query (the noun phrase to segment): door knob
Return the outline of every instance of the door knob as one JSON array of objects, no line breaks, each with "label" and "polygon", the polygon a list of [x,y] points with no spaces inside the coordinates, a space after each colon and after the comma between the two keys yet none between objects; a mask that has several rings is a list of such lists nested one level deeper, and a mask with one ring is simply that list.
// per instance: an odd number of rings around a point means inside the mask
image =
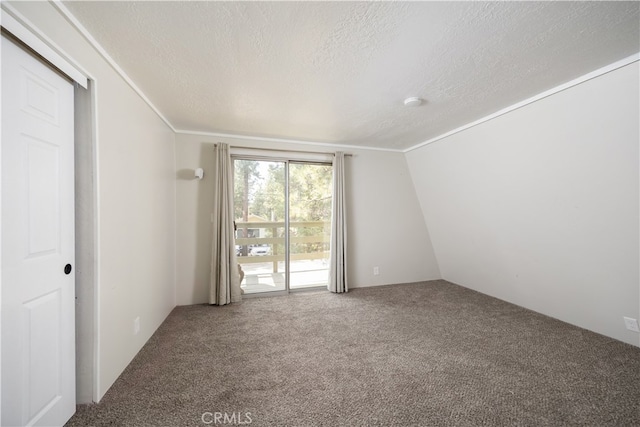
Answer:
[{"label": "door knob", "polygon": [[65,268],[64,266],[64,271],[66,275],[70,274],[71,270],[72,272],[72,268],[71,264],[66,264]]}]

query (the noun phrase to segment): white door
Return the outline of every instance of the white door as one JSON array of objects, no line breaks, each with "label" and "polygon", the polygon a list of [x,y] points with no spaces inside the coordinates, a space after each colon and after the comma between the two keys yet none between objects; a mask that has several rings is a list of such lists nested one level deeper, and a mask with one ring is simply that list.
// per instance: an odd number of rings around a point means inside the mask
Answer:
[{"label": "white door", "polygon": [[2,73],[2,175],[1,198],[2,243],[1,372],[2,426],[44,425],[49,426],[63,425],[75,412],[75,359],[74,272],[69,270],[74,262],[73,87],[71,83],[3,36],[1,45]]}]

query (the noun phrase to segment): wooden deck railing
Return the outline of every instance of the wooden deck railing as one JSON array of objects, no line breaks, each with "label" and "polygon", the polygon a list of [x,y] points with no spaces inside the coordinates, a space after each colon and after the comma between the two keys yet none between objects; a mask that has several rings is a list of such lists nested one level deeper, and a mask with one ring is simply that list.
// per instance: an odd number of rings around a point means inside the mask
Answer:
[{"label": "wooden deck railing", "polygon": [[[269,245],[271,248],[271,254],[267,255],[257,255],[237,256],[238,263],[243,264],[273,262],[273,271],[278,272],[278,263],[285,260],[284,248],[282,253],[277,253],[278,244],[284,247],[285,241],[285,237],[238,237],[236,240],[236,246]],[[278,236],[278,229],[282,229],[286,226],[284,222],[246,222],[236,221],[236,225],[238,229],[238,235],[247,236],[247,229],[270,229],[272,236]],[[301,243],[329,243],[330,236],[327,234],[318,234],[309,236],[300,236],[290,235],[290,244]],[[315,252],[294,253],[290,252],[290,260],[308,260],[329,258],[329,251],[313,251]],[[307,221],[293,222],[289,223],[290,228],[330,227],[330,222],[320,221]]]}]

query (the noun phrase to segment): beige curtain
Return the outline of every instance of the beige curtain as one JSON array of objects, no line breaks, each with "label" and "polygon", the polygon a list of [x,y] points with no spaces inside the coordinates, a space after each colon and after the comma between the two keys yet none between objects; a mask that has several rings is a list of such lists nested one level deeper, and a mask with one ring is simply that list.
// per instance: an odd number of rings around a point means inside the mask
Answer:
[{"label": "beige curtain", "polygon": [[241,293],[239,275],[235,250],[235,236],[234,232],[232,170],[230,153],[228,144],[219,143],[215,147],[215,158],[214,163],[215,171],[213,175],[214,187],[214,202],[213,217],[211,273],[209,303],[216,305],[224,305],[241,300]]},{"label": "beige curtain", "polygon": [[333,185],[332,212],[331,231],[329,285],[328,286],[329,291],[337,293],[348,292],[347,277],[347,233],[345,196],[344,159],[344,152],[336,152],[333,167]]}]

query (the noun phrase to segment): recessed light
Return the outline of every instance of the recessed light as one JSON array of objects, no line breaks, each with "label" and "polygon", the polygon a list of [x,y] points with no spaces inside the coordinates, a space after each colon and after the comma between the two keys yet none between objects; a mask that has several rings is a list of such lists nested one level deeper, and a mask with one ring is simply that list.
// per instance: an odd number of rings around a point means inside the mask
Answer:
[{"label": "recessed light", "polygon": [[421,98],[417,97],[410,97],[404,100],[404,105],[408,107],[415,107],[421,105],[423,101]]}]

